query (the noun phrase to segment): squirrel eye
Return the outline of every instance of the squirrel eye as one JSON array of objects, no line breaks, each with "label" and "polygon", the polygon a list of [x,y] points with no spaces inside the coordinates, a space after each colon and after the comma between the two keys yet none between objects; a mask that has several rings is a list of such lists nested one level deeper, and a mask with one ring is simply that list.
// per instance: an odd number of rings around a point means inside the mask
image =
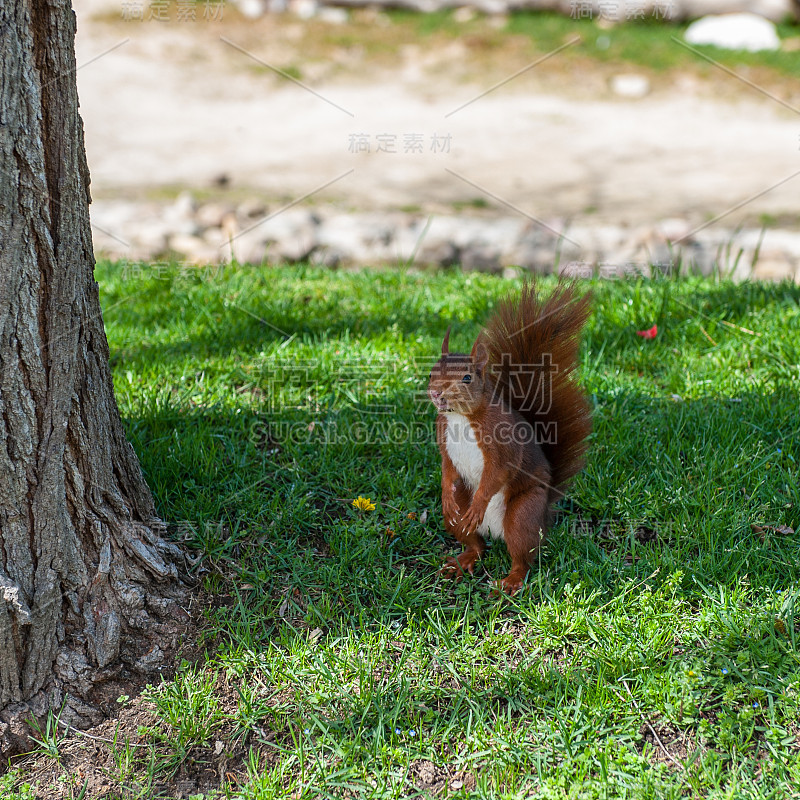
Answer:
[{"label": "squirrel eye", "polygon": [[466,383],[470,383],[473,377],[469,374],[467,374],[462,378],[462,382]]}]

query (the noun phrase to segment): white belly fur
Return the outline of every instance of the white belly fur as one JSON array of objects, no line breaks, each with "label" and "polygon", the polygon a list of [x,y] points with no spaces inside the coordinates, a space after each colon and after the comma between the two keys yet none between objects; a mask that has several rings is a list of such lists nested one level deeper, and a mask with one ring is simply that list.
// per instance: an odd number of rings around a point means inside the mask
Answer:
[{"label": "white belly fur", "polygon": [[[446,437],[446,449],[457,471],[468,487],[474,492],[479,485],[484,466],[484,459],[469,421],[463,415],[450,411],[446,416],[447,422]],[[503,523],[506,507],[505,487],[491,498],[482,522],[478,528],[479,534],[497,539],[504,539]]]}]

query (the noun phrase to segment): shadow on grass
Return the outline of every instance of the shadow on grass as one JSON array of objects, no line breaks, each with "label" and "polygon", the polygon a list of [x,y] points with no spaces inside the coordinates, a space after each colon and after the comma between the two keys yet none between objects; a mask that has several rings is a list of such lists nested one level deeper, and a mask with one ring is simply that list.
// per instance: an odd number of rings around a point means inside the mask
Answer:
[{"label": "shadow on grass", "polygon": [[[229,558],[252,580],[260,580],[259,604],[278,608],[287,583],[345,596],[356,582],[360,587],[346,613],[361,614],[384,608],[398,590],[397,563],[427,566],[415,573],[411,588],[423,598],[421,609],[437,601],[436,564],[457,546],[442,532],[440,516],[439,458],[433,438],[433,413],[420,424],[409,395],[395,394],[384,398],[408,422],[412,440],[386,440],[382,428],[363,425],[360,441],[341,435],[365,420],[356,409],[343,409],[324,415],[168,409],[125,423],[163,517],[214,558]],[[797,528],[798,489],[790,473],[799,456],[793,391],[757,394],[676,403],[627,392],[599,399],[588,465],[574,485],[543,555],[547,594],[558,594],[570,574],[589,576],[589,584],[601,591],[598,606],[626,587],[628,579],[683,571],[686,597],[701,597],[705,585],[737,586],[745,574],[751,588],[789,588],[800,580],[799,535],[778,532],[779,524]],[[428,509],[428,522],[389,542],[385,531],[399,529],[409,514]],[[362,493],[378,501],[378,512],[358,517],[348,501]],[[505,568],[504,548],[495,545],[489,568],[497,574]],[[337,559],[350,565],[346,574],[336,567]],[[754,532],[752,525],[766,526],[766,531]],[[320,572],[320,558],[329,565]]]},{"label": "shadow on grass", "polygon": [[[492,304],[511,285],[498,283],[484,295],[465,295],[458,305],[448,304],[436,309],[421,302],[409,302],[410,287],[389,275],[380,291],[366,298],[358,290],[358,274],[346,275],[334,286],[311,280],[304,291],[279,292],[260,271],[246,284],[247,274],[219,284],[219,293],[209,294],[207,286],[186,287],[181,281],[163,281],[137,303],[124,304],[106,314],[107,325],[132,324],[152,331],[181,319],[180,336],[133,345],[127,343],[112,354],[112,364],[124,362],[130,367],[155,362],[168,364],[190,359],[201,360],[234,354],[246,358],[273,351],[290,340],[314,343],[322,340],[373,343],[378,350],[391,349],[393,341],[421,337],[430,341],[430,354],[436,354],[447,325],[454,324],[454,337],[462,349],[468,349],[491,310]],[[693,320],[706,325],[720,318],[735,327],[747,316],[779,306],[800,306],[800,286],[790,283],[722,283],[685,292],[680,283],[667,279],[647,284],[647,295],[640,296],[636,283],[597,285],[594,290],[598,303],[635,302],[643,322],[656,320],[663,331]],[[586,343],[595,352],[611,343],[619,359],[636,352],[642,343],[630,335],[630,321],[608,324],[608,318],[602,328],[590,326]],[[292,280],[303,280],[302,269]],[[111,305],[116,296],[106,299]]]},{"label": "shadow on grass", "polygon": [[[170,408],[126,423],[158,503],[174,534],[203,551],[210,563],[209,589],[227,599],[209,613],[211,628],[233,653],[252,653],[268,687],[288,694],[264,713],[291,753],[299,736],[347,747],[344,763],[372,765],[395,747],[415,752],[411,733],[448,738],[479,727],[523,726],[544,747],[532,765],[530,747],[516,753],[520,763],[544,776],[594,742],[613,742],[613,748],[634,748],[654,764],[665,757],[654,743],[646,750],[648,718],[656,721],[663,751],[683,761],[740,753],[742,740],[761,747],[767,734],[761,718],[781,703],[800,645],[800,534],[754,533],[750,523],[790,523],[800,501],[785,461],[766,467],[775,452],[798,458],[796,436],[791,440],[793,392],[674,403],[627,391],[598,398],[593,450],[521,595],[509,601],[490,599],[491,582],[509,569],[505,547],[495,543],[475,577],[454,585],[437,577],[438,566],[457,546],[441,529],[437,450],[433,442],[325,441],[325,419],[312,426],[300,415],[293,441],[269,432],[290,415]],[[361,493],[373,497],[378,509],[360,515],[348,501]],[[464,774],[487,769],[479,753],[458,763]],[[351,408],[330,415],[345,430],[360,416]],[[406,416],[412,404],[406,394],[388,397]],[[644,711],[619,713],[620,702]]]},{"label": "shadow on grass", "polygon": [[[454,340],[460,348],[472,341],[493,302],[509,285],[484,276],[438,275],[435,301],[425,280],[393,274],[363,277],[299,269],[226,277],[212,293],[207,286],[152,286],[147,301],[123,303],[106,315],[128,432],[170,532],[206,558],[205,588],[221,601],[207,612],[222,653],[258,689],[280,694],[265,716],[292,750],[304,730],[335,752],[372,775],[372,759],[392,759],[397,748],[419,757],[408,731],[437,728],[425,746],[486,736],[492,755],[487,765],[482,744],[472,747],[479,768],[556,769],[590,748],[640,742],[641,718],[629,698],[679,733],[713,723],[714,731],[742,731],[725,746],[738,755],[753,733],[755,706],[783,709],[782,692],[796,668],[800,536],[778,529],[798,526],[797,459],[796,337],[782,335],[779,308],[796,315],[800,287],[659,282],[599,284],[587,338],[584,376],[596,402],[594,434],[587,467],[577,480],[523,593],[509,601],[490,600],[490,581],[508,572],[505,546],[492,545],[477,575],[457,585],[437,578],[438,567],[459,546],[443,532],[433,409],[417,395],[428,375],[409,365],[417,353],[437,354],[443,330],[455,319]],[[367,396],[387,413],[364,416],[364,376],[341,374],[343,355],[377,360],[386,371]],[[308,352],[314,364],[287,383],[267,380],[264,365],[295,366]],[[678,385],[707,386],[717,395],[682,401],[669,399]],[[516,750],[493,745],[512,732],[508,720],[534,737]],[[632,332],[658,321],[659,339],[644,343]],[[708,320],[752,329],[722,338]],[[350,503],[357,495],[370,496],[378,508],[360,514]],[[412,435],[391,436],[381,421],[399,422]],[[531,740],[543,744],[538,767],[531,762]],[[750,361],[781,365],[753,372]]]}]

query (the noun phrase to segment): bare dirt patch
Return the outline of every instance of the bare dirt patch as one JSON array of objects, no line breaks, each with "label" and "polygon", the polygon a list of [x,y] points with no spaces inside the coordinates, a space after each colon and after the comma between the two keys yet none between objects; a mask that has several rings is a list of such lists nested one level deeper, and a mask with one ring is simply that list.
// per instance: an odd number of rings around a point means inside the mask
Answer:
[{"label": "bare dirt patch", "polygon": [[428,760],[417,760],[411,764],[409,772],[409,782],[417,788],[431,795],[448,794],[449,790],[454,791],[465,789],[470,792],[476,785],[476,779],[474,774],[464,771],[451,771],[446,766],[438,765]]},{"label": "bare dirt patch", "polygon": [[[271,203],[332,202],[345,210],[415,208],[434,214],[479,200],[507,214],[506,202],[528,214],[633,225],[663,217],[689,217],[698,224],[751,197],[725,224],[757,220],[761,214],[797,222],[797,183],[785,180],[796,167],[798,116],[762,92],[698,59],[697,69],[647,74],[652,91],[639,99],[616,97],[608,86],[620,67],[596,61],[565,62],[556,56],[487,93],[492,86],[530,65],[536,57],[528,37],[492,29],[490,24],[420,36],[415,22],[391,22],[365,12],[338,26],[280,15],[247,22],[231,9],[221,22],[123,22],[117,0],[89,0],[79,6],[78,81],[93,191],[97,198],[150,196],[154,190],[174,195],[184,187],[214,196],[224,182],[228,196],[254,194]],[[788,80],[750,67],[741,74],[769,94],[798,103]],[[423,149],[405,152],[405,136],[422,135]],[[379,151],[379,136],[394,136],[396,152]],[[449,136],[448,152],[431,152],[432,139]],[[366,136],[370,151],[352,146]]]},{"label": "bare dirt patch", "polygon": [[638,752],[642,755],[652,764],[656,765],[665,764],[672,769],[682,769],[690,755],[700,746],[695,740],[690,740],[690,732],[679,728],[662,721],[642,724],[639,732],[642,738],[637,745]]},{"label": "bare dirt patch", "polygon": [[[30,785],[35,800],[72,800],[76,797],[94,798],[182,798],[218,790],[223,785],[244,780],[250,743],[248,737],[239,735],[231,722],[221,725],[209,747],[191,747],[179,753],[170,741],[170,731],[158,714],[154,703],[142,695],[146,682],[119,681],[102,684],[95,699],[108,718],[91,729],[80,731],[60,721],[56,723],[58,732],[49,752],[31,741],[32,751],[11,761],[8,766],[19,769],[20,781]],[[160,670],[161,679],[171,680],[182,663],[202,667],[206,660],[205,648],[199,644],[210,635],[208,624],[200,617],[202,609],[226,604],[226,597],[194,593],[189,609],[191,621],[179,650]],[[236,708],[238,695],[233,682],[218,677],[214,695],[222,712],[232,715]],[[270,733],[264,731],[264,740],[270,739]],[[159,680],[150,680],[149,685],[157,685]]]}]

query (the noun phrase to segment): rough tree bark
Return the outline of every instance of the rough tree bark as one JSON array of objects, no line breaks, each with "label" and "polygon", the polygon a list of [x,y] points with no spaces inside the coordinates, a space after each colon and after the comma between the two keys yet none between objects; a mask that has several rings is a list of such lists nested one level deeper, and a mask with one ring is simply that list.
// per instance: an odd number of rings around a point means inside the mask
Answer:
[{"label": "rough tree bark", "polygon": [[114,397],[94,267],[88,209],[89,181],[75,79],[75,17],[68,0],[4,0],[0,5],[0,751],[7,755],[25,744],[26,718],[64,707],[62,719],[80,726],[98,722],[105,698],[135,673],[157,668],[180,631],[182,589],[173,563],[178,549],[162,540],[163,528],[135,454],[125,436]]}]

